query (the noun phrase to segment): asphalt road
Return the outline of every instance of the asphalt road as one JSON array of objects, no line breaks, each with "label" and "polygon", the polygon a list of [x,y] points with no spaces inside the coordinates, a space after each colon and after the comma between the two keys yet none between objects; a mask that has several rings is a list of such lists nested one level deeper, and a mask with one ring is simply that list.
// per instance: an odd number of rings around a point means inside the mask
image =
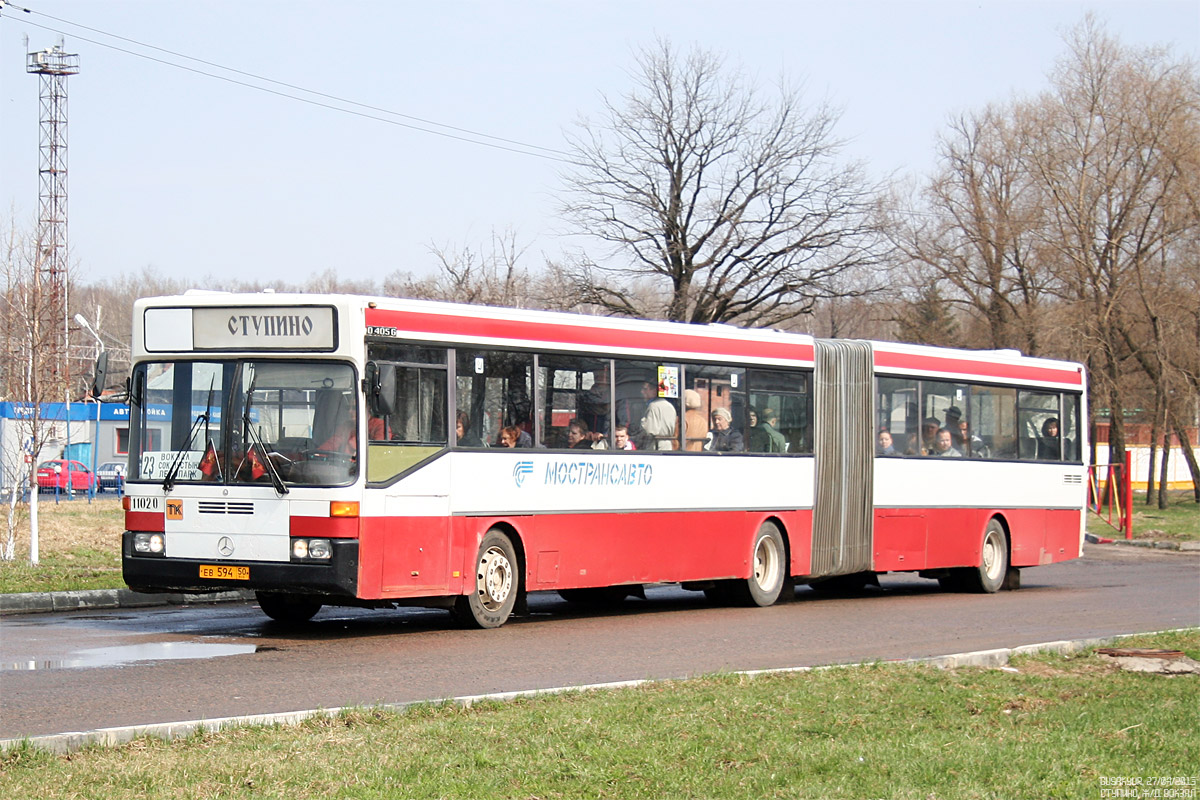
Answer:
[{"label": "asphalt road", "polygon": [[294,632],[270,623],[252,603],[6,617],[0,625],[0,739],[124,726],[379,703],[395,703],[486,693],[742,670],[924,657],[1061,640],[1200,626],[1200,555],[1093,544],[1082,560],[1022,571],[1023,589],[991,595],[945,593],[933,582],[905,575],[882,576],[882,588],[854,598],[828,597],[801,587],[793,601],[765,609],[714,607],[699,594],[670,587],[651,587],[645,600],[630,600],[617,612],[583,612],[550,594],[532,597],[529,614],[493,631],[456,630],[445,611],[406,609],[391,611],[324,609],[307,628]]}]

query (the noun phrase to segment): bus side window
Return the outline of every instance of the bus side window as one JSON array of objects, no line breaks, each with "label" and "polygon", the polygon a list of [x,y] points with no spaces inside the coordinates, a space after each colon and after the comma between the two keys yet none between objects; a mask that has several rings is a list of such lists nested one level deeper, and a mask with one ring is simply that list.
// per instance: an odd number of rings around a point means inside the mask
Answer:
[{"label": "bus side window", "polygon": [[[703,437],[685,435],[685,449],[709,453],[745,451],[745,444],[743,427],[746,416],[746,387],[745,370],[740,367],[720,365],[687,365],[684,369],[686,388],[697,392],[701,399],[700,411],[708,426],[708,434]],[[730,433],[721,434],[714,417],[718,412],[728,413]]]},{"label": "bus side window", "polygon": [[679,384],[681,369],[679,365],[656,362],[617,360],[615,370],[616,424],[627,426],[630,438],[638,450],[679,450],[682,388]]},{"label": "bus side window", "polygon": [[975,385],[970,388],[970,410],[971,434],[979,438],[983,444],[972,454],[977,458],[1000,459],[1016,459],[1018,454],[1016,415],[1016,389]]},{"label": "bus side window", "polygon": [[[552,449],[606,449],[610,430],[610,396],[609,361],[595,358],[555,355],[539,356],[537,383],[541,438],[537,445]],[[579,433],[571,435],[572,426]]]},{"label": "bus side window", "polygon": [[812,441],[810,424],[812,404],[809,388],[811,372],[751,369],[748,374],[750,401],[748,412],[753,414],[746,435],[747,449],[753,452],[777,453],[794,455],[811,453]]},{"label": "bus side window", "polygon": [[[878,377],[876,383],[876,412],[878,416],[875,432],[877,455],[919,455],[919,447],[918,380],[913,378]],[[885,431],[891,435],[892,452],[883,452],[884,448],[879,445],[879,433]]]}]

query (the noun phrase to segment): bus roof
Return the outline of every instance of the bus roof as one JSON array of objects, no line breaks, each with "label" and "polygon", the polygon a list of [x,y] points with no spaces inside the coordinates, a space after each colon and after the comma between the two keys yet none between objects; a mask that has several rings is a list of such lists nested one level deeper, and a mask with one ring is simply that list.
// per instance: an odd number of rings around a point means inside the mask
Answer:
[{"label": "bus roof", "polygon": [[[149,349],[137,329],[146,309],[228,308],[232,311],[334,307],[340,331],[336,351],[344,355],[354,352],[354,343],[369,337],[477,346],[595,352],[616,357],[732,361],[756,365],[812,366],[816,339],[810,335],[767,329],[747,329],[725,324],[698,325],[683,323],[407,299],[338,294],[189,292],[182,295],[139,299],[135,304],[134,358],[161,354],[165,349]],[[1081,388],[1084,370],[1081,364],[1025,356],[1014,350],[967,350],[890,342],[872,341],[875,365],[879,373],[952,379],[956,377]]]}]

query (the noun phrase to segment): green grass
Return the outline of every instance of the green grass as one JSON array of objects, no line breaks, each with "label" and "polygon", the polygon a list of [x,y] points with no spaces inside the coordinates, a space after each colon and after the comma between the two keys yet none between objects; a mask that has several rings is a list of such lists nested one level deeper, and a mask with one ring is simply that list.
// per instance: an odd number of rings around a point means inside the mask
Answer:
[{"label": "green grass", "polygon": [[44,557],[37,566],[32,566],[26,560],[0,564],[0,593],[17,593],[47,591],[123,588],[119,552],[103,551],[86,548],[78,548],[66,552],[52,553]]},{"label": "green grass", "polygon": [[[39,504],[39,565],[29,565],[28,505],[19,504],[16,531],[16,559],[8,562],[0,561],[0,593],[120,588],[125,586],[121,576],[120,545],[124,519],[119,501],[113,495],[103,495],[88,503],[86,496],[56,504],[52,495],[42,495]],[[0,536],[7,536],[7,505],[0,514]]]},{"label": "green grass", "polygon": [[[881,665],[745,678],[731,675],[650,684],[638,688],[482,704],[471,708],[423,706],[403,713],[380,709],[361,709],[287,728],[244,728],[197,735],[173,743],[144,739],[119,748],[93,748],[64,757],[24,747],[0,758],[0,796],[40,798],[285,798],[292,800],[413,797],[610,798],[1006,798],[1101,797],[1102,778],[1121,776],[1196,776],[1200,725],[1200,678],[1123,673],[1090,653],[1022,658],[1012,662],[1017,672],[978,669],[938,670],[923,666]],[[1122,645],[1178,648],[1200,658],[1200,630],[1123,641]]]},{"label": "green grass", "polygon": [[[1195,503],[1193,493],[1189,490],[1168,492],[1168,508],[1160,509],[1155,505],[1147,506],[1145,492],[1135,492],[1133,496],[1133,539],[1142,539],[1181,542],[1188,541],[1200,541],[1200,504]],[[1088,515],[1087,531],[1099,537],[1119,538],[1124,535],[1093,513]]]}]

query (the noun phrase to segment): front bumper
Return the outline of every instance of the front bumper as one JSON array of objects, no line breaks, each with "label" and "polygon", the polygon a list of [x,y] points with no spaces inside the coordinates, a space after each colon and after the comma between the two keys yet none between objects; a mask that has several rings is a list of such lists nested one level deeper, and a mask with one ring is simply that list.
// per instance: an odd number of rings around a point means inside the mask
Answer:
[{"label": "front bumper", "polygon": [[[240,589],[356,598],[360,543],[356,540],[331,539],[333,554],[329,562],[276,562],[221,560],[178,559],[138,554],[133,551],[133,532],[127,531],[122,536],[122,565],[124,581],[133,590],[147,593],[170,592],[205,593]],[[202,564],[249,568],[250,579],[244,581],[201,578],[199,569]]]}]

